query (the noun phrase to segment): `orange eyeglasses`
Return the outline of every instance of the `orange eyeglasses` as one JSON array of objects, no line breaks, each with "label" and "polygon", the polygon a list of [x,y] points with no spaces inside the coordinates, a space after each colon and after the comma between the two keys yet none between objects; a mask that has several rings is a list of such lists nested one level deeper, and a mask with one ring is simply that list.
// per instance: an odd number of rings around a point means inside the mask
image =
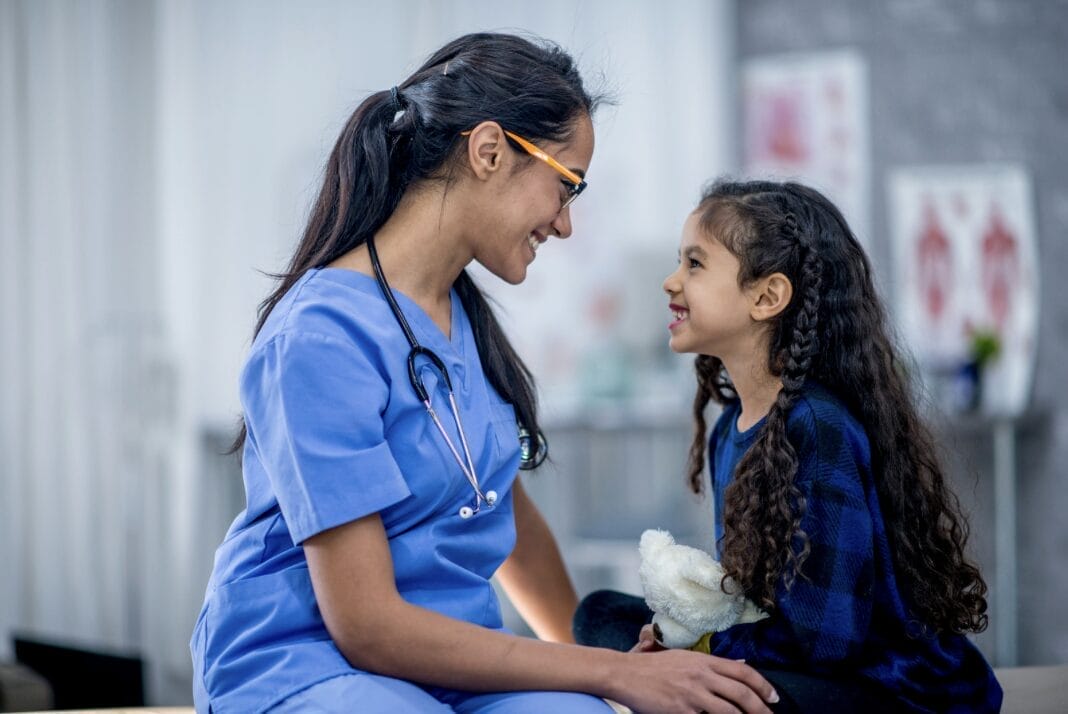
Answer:
[{"label": "orange eyeglasses", "polygon": [[[564,177],[561,181],[565,188],[567,194],[562,201],[560,211],[568,207],[587,188],[587,183],[583,178],[529,141],[509,130],[503,130],[506,135],[514,141],[530,155],[546,163]],[[461,132],[461,136],[470,136],[471,130]]]}]

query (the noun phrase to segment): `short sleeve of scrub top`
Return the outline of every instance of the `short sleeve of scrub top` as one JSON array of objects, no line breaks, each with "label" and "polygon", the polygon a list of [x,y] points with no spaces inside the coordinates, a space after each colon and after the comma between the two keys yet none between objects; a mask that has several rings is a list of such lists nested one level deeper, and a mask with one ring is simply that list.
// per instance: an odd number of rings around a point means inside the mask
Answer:
[{"label": "short sleeve of scrub top", "polygon": [[333,336],[310,333],[280,333],[254,356],[244,374],[258,383],[243,385],[247,427],[295,545],[320,532],[382,510],[408,496],[410,491],[385,439],[382,417],[389,397],[388,386],[365,355]]}]

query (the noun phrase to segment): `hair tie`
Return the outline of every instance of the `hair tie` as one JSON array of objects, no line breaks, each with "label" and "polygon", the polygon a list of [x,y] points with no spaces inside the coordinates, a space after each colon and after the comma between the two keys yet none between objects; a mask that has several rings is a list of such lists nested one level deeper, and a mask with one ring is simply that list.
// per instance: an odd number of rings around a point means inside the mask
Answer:
[{"label": "hair tie", "polygon": [[448,72],[449,64],[452,61],[450,60],[446,62],[443,71],[443,76],[447,76]]}]

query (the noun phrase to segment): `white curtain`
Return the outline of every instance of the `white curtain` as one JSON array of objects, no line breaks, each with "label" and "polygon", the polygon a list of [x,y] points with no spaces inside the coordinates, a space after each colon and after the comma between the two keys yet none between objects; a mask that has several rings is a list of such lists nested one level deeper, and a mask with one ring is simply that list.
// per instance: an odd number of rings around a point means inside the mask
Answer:
[{"label": "white curtain", "polygon": [[0,332],[3,348],[0,358],[0,520],[4,574],[0,579],[0,621],[3,652],[9,653],[9,632],[23,632],[86,645],[139,652],[149,646],[158,609],[145,595],[152,592],[169,551],[158,516],[174,471],[166,441],[174,416],[165,393],[172,381],[157,286],[159,242],[156,238],[155,55],[153,5],[136,2],[6,2],[0,5],[0,207]]},{"label": "white curtain", "polygon": [[[155,704],[190,701],[188,638],[224,526],[243,505],[233,466],[217,455],[237,416],[236,379],[258,304],[271,284],[260,272],[280,269],[299,232],[324,159],[342,122],[365,94],[399,82],[433,49],[460,33],[481,29],[523,29],[554,39],[575,53],[589,78],[602,71],[621,103],[600,116],[597,152],[573,248],[539,258],[541,278],[501,297],[513,314],[554,285],[578,286],[594,260],[621,271],[653,252],[672,264],[680,225],[702,180],[734,163],[730,143],[733,16],[730,2],[484,2],[318,2],[81,0],[0,0],[0,569],[0,657],[10,656],[9,633],[26,632],[94,647],[138,651],[149,661],[149,695]],[[567,306],[549,302],[526,348],[538,372],[537,338]]]}]

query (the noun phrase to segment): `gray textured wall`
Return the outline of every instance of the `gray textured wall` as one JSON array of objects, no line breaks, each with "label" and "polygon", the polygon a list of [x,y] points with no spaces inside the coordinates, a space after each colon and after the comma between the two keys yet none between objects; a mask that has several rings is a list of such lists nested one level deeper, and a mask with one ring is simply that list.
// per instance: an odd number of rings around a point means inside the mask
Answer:
[{"label": "gray textured wall", "polygon": [[[890,274],[885,185],[888,170],[900,165],[1005,161],[1022,163],[1032,175],[1041,277],[1040,338],[1033,401],[1035,416],[1024,421],[1018,433],[1018,482],[1019,664],[1068,663],[1068,488],[1068,383],[1065,362],[1068,346],[1068,239],[1068,0],[738,0],[740,59],[786,52],[854,48],[866,58],[870,77],[872,156],[872,257],[885,286]],[[990,439],[982,428],[948,429],[946,443],[953,451],[953,477],[964,503],[972,510],[973,547],[989,583],[994,583]],[[989,655],[993,642],[989,631],[977,639]],[[998,616],[996,602],[991,602],[993,618]]]}]

